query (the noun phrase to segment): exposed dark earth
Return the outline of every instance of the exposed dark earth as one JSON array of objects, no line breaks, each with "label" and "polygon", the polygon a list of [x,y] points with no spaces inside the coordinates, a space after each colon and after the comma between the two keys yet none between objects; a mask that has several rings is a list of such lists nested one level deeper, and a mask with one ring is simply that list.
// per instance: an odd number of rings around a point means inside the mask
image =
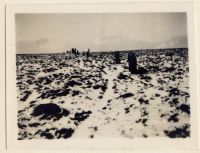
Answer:
[{"label": "exposed dark earth", "polygon": [[134,75],[129,72],[128,55],[128,51],[119,52],[120,59],[117,63],[113,52],[92,52],[88,58],[84,55],[70,56],[66,54],[50,54],[16,55],[17,67],[18,121],[19,132],[18,135],[18,140],[31,139],[57,139],[80,138],[92,138],[113,137],[117,138],[156,137],[183,138],[190,137],[190,119],[189,86],[189,73],[188,50],[181,47],[181,49],[141,50],[137,50],[133,51],[137,58],[137,70]]}]

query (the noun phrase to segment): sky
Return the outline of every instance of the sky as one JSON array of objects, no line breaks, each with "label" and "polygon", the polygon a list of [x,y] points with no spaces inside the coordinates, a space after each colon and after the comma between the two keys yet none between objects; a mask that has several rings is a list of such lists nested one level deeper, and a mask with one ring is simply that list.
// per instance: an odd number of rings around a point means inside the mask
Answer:
[{"label": "sky", "polygon": [[181,48],[188,47],[187,40],[187,20],[186,13],[77,13],[55,14],[23,14],[15,14],[16,45],[16,50],[18,54],[49,53],[64,52],[74,47],[81,51],[85,51],[89,48],[93,51],[103,51],[126,50],[147,49],[174,48]]}]

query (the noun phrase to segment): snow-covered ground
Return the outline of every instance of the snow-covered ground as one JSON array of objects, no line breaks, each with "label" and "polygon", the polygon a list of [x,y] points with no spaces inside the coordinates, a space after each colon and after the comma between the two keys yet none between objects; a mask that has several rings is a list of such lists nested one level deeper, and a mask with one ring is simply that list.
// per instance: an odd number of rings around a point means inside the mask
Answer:
[{"label": "snow-covered ground", "polygon": [[147,70],[147,73],[141,74],[131,74],[128,69],[127,52],[120,52],[121,58],[121,64],[116,64],[114,59],[113,53],[91,53],[91,57],[87,58],[82,55],[70,59],[64,54],[26,55],[17,55],[17,72],[18,114],[19,140],[28,139],[32,139],[77,138],[75,137],[84,138],[119,137],[133,138],[136,137],[166,137],[175,138],[179,137],[184,138],[190,136],[190,114],[189,91],[189,80],[188,53],[187,49],[166,49],[164,50],[153,50],[135,51],[138,63],[138,69],[142,67]]}]

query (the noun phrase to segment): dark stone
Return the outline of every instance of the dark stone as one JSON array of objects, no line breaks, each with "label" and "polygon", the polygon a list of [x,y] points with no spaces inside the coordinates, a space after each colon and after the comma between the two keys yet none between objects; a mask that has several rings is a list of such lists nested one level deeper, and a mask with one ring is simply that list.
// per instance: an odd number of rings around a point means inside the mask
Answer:
[{"label": "dark stone", "polygon": [[72,80],[68,82],[65,84],[65,87],[69,87],[80,86],[82,85],[82,83],[74,81],[75,80]]},{"label": "dark stone", "polygon": [[173,101],[169,101],[169,103],[171,107],[176,106],[178,105],[176,104],[179,104],[178,98],[174,98],[174,99],[171,100]]},{"label": "dark stone", "polygon": [[18,113],[19,114],[24,112],[26,110],[19,110]]},{"label": "dark stone", "polygon": [[74,130],[70,128],[66,129],[68,128],[63,128],[61,129],[56,131],[55,134],[59,140],[59,138],[63,138],[66,139],[71,137],[74,132]]},{"label": "dark stone", "polygon": [[68,110],[62,109],[57,105],[52,103],[47,103],[49,104],[41,104],[37,106],[36,107],[31,115],[35,117],[37,116],[41,116],[40,119],[45,119],[49,120],[53,118],[55,119],[53,120],[58,120],[63,116],[68,116],[70,112]]},{"label": "dark stone", "polygon": [[133,52],[129,52],[128,54],[128,58],[129,70],[132,74],[135,74],[137,71],[137,59],[134,53]]},{"label": "dark stone", "polygon": [[23,102],[27,100],[28,98],[32,93],[31,91],[24,91],[24,95],[20,100],[20,101],[24,101]]},{"label": "dark stone", "polygon": [[172,72],[176,70],[174,67],[168,67],[167,69],[166,67],[164,72]]},{"label": "dark stone", "polygon": [[70,89],[58,89],[54,90],[48,90],[42,93],[40,97],[38,98],[46,99],[44,98],[49,98],[54,99],[58,97],[65,96],[69,94],[70,93]]},{"label": "dark stone", "polygon": [[27,127],[26,125],[18,123],[18,127],[21,129],[23,129]]},{"label": "dark stone", "polygon": [[93,87],[96,91],[96,89],[100,89],[100,87],[102,91],[105,92],[107,88],[107,86],[105,85],[94,85]]},{"label": "dark stone", "polygon": [[61,79],[65,76],[64,75],[63,73],[56,73],[52,74],[53,78],[56,79]]},{"label": "dark stone", "polygon": [[176,129],[171,131],[165,130],[164,129],[165,134],[171,138],[183,138],[190,137],[190,132],[189,127],[191,127],[187,124],[182,127],[178,128],[176,128]]},{"label": "dark stone", "polygon": [[138,67],[137,71],[134,73],[139,74],[146,74],[148,72],[145,68],[141,67]]},{"label": "dark stone", "polygon": [[97,97],[100,99],[104,98],[103,97],[102,95]]},{"label": "dark stone", "polygon": [[94,135],[90,135],[90,138],[94,138]]},{"label": "dark stone", "polygon": [[53,139],[54,137],[51,133],[43,132],[41,132],[40,136],[43,137],[45,137],[47,139]]},{"label": "dark stone", "polygon": [[85,121],[83,120],[87,119],[92,112],[90,111],[83,111],[80,113],[75,113],[74,119],[73,117],[72,120],[74,120],[78,122]]},{"label": "dark stone", "polygon": [[160,97],[160,94],[155,94],[156,97]]},{"label": "dark stone", "polygon": [[178,117],[177,119],[178,113],[176,113],[171,116],[170,117],[168,120],[170,123],[170,121],[177,122],[179,121]]},{"label": "dark stone", "polygon": [[149,137],[145,134],[143,134],[143,137],[145,138]]},{"label": "dark stone", "polygon": [[97,131],[98,129],[99,128],[95,126],[94,129],[94,131]]},{"label": "dark stone", "polygon": [[125,108],[125,112],[126,114],[130,112],[130,109],[129,108]]},{"label": "dark stone", "polygon": [[47,73],[52,72],[58,70],[54,68],[47,68],[49,69],[45,69],[44,72]]},{"label": "dark stone", "polygon": [[29,127],[37,127],[41,124],[39,123],[32,123],[27,125],[29,125]]},{"label": "dark stone", "polygon": [[142,114],[142,117],[147,116],[149,114],[145,109]]},{"label": "dark stone", "polygon": [[101,108],[104,110],[105,110],[108,108],[106,107]]},{"label": "dark stone", "polygon": [[180,94],[180,90],[177,89],[177,88],[173,88],[169,90],[169,96],[177,96],[175,95],[179,96]]},{"label": "dark stone", "polygon": [[149,104],[149,100],[144,100],[143,98],[139,98],[138,100],[140,103],[141,104]]},{"label": "dark stone", "polygon": [[153,72],[159,72],[160,70],[159,66],[149,66],[148,69]]},{"label": "dark stone", "polygon": [[143,79],[148,82],[153,79],[149,76],[144,75],[140,75],[140,78]]},{"label": "dark stone", "polygon": [[121,63],[120,54],[117,50],[114,54],[115,60],[116,65],[117,64],[120,64]]},{"label": "dark stone", "polygon": [[124,94],[119,96],[118,99],[121,98],[128,98],[134,96],[134,94],[132,93],[126,93]]},{"label": "dark stone", "polygon": [[86,57],[89,58],[90,54],[90,49],[88,49],[88,51],[86,53]]},{"label": "dark stone", "polygon": [[72,93],[72,95],[73,97],[79,95],[80,93],[81,92],[77,90],[73,90]]},{"label": "dark stone", "polygon": [[146,121],[147,123],[147,119],[142,119],[142,124],[145,126],[147,126]]},{"label": "dark stone", "polygon": [[37,102],[38,101],[31,101],[30,104],[33,104]]},{"label": "dark stone", "polygon": [[183,112],[187,113],[189,116],[190,112],[190,106],[186,104],[182,104],[178,107],[176,108],[180,110]]},{"label": "dark stone", "polygon": [[118,77],[118,79],[123,80],[129,79],[128,78],[128,76],[123,74],[124,73],[120,73]]},{"label": "dark stone", "polygon": [[38,82],[43,85],[47,85],[53,82],[52,81],[52,80],[47,77],[42,77],[38,79]]}]

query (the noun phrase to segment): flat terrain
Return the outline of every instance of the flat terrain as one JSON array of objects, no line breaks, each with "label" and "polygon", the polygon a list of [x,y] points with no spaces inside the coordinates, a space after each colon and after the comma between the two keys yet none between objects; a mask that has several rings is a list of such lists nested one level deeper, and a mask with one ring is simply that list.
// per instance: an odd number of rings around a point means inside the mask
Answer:
[{"label": "flat terrain", "polygon": [[148,50],[134,51],[137,57],[138,65],[138,69],[142,70],[145,69],[148,73],[132,74],[128,71],[127,52],[120,52],[121,60],[121,64],[116,64],[115,59],[112,52],[102,53],[94,53],[88,58],[82,55],[75,57],[70,57],[65,54],[16,55],[17,67],[18,120],[19,134],[18,140],[30,139],[89,138],[114,137],[122,138],[123,137],[129,138],[142,137],[146,138],[151,137],[185,138],[190,136],[190,114],[189,91],[189,80],[188,53],[187,49],[165,49],[163,50]]}]

